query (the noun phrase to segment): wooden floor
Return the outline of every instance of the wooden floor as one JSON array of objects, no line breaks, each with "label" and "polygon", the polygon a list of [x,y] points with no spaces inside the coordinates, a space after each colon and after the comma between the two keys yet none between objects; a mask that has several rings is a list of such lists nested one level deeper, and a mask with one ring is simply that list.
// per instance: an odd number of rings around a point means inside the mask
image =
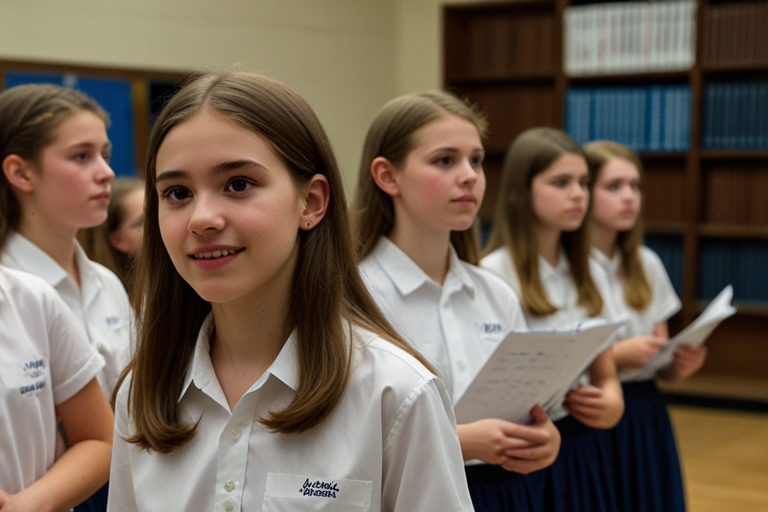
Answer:
[{"label": "wooden floor", "polygon": [[737,412],[675,405],[669,408],[676,433],[686,485],[688,512],[768,512],[768,413]]}]

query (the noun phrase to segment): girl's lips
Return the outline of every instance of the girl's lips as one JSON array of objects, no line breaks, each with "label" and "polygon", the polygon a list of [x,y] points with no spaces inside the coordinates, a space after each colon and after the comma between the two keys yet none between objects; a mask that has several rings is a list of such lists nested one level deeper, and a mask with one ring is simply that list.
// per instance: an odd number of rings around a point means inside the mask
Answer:
[{"label": "girl's lips", "polygon": [[91,199],[100,202],[108,203],[110,198],[110,192],[108,191],[92,196]]},{"label": "girl's lips", "polygon": [[223,249],[201,248],[189,254],[189,258],[194,262],[197,267],[206,270],[214,270],[224,266],[236,258],[245,249],[241,248],[225,248]]},{"label": "girl's lips", "polygon": [[474,196],[470,195],[465,195],[460,197],[453,200],[453,202],[463,204],[477,204],[477,200]]}]

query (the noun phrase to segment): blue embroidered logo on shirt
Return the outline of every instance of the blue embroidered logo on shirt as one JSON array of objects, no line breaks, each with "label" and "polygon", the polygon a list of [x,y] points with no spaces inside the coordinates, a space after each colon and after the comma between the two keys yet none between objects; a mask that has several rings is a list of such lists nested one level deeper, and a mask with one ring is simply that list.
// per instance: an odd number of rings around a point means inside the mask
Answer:
[{"label": "blue embroidered logo on shirt", "polygon": [[19,387],[21,395],[26,395],[33,392],[39,394],[45,386],[45,380],[41,380],[31,385],[23,386]]},{"label": "blue embroidered logo on shirt", "polygon": [[42,371],[45,367],[45,359],[37,359],[24,362],[23,367],[24,374],[28,377],[33,379],[36,378],[42,374]]},{"label": "blue embroidered logo on shirt", "polygon": [[114,326],[118,324],[119,322],[119,317],[115,316],[110,316],[112,317],[107,317],[106,320],[107,325],[112,326]]},{"label": "blue embroidered logo on shirt", "polygon": [[336,493],[340,492],[336,482],[332,481],[328,482],[319,480],[312,482],[307,478],[299,492],[304,496],[313,496],[337,499]]},{"label": "blue embroidered logo on shirt", "polygon": [[498,323],[484,323],[480,325],[481,332],[485,334],[498,334],[502,333],[502,325]]}]

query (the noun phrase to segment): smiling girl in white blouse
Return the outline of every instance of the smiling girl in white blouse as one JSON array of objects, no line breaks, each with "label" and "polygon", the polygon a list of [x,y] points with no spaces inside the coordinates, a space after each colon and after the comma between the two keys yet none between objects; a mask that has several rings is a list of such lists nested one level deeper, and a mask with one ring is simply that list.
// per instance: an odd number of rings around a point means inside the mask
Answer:
[{"label": "smiling girl in white blouse", "polygon": [[340,174],[325,132],[308,104],[288,86],[255,73],[200,74],[178,92],[163,109],[153,129],[148,155],[144,237],[137,267],[137,304],[141,309],[138,348],[117,396],[110,511],[192,510],[351,511],[467,510],[472,508],[462,470],[461,456],[449,399],[442,382],[429,372],[424,360],[386,322],[365,289],[355,265]]}]

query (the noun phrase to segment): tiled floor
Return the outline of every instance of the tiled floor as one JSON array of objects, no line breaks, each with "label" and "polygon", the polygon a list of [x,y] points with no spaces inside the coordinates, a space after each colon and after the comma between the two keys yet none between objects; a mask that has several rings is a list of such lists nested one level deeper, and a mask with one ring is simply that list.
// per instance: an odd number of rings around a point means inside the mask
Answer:
[{"label": "tiled floor", "polygon": [[768,413],[749,413],[679,406],[670,406],[670,413],[675,427],[686,484],[689,512],[768,512]]}]

